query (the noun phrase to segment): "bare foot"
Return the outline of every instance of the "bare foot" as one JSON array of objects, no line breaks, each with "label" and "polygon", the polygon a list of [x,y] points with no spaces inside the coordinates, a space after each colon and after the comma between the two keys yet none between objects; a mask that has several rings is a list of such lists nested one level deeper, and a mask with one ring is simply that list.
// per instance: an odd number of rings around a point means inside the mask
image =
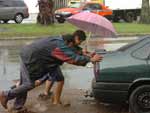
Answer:
[{"label": "bare foot", "polygon": [[6,96],[5,96],[3,91],[1,92],[0,93],[0,101],[2,106],[6,109],[7,109],[7,103],[8,101]]}]

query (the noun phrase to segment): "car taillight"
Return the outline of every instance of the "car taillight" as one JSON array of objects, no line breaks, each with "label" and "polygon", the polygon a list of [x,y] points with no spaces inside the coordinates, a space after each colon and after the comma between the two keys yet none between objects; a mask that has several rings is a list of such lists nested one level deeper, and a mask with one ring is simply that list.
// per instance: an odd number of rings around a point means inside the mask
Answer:
[{"label": "car taillight", "polygon": [[96,62],[94,65],[94,73],[96,79],[100,74],[100,66],[99,62]]},{"label": "car taillight", "polygon": [[28,8],[25,9],[27,10],[25,10],[28,15]]},{"label": "car taillight", "polygon": [[27,15],[29,13],[28,10],[29,12],[27,4],[25,4],[25,8],[26,6],[25,11]]}]

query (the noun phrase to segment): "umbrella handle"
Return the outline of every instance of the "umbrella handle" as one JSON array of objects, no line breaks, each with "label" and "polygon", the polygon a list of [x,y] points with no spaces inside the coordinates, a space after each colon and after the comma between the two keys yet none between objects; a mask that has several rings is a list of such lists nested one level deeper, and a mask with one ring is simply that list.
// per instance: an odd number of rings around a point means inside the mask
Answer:
[{"label": "umbrella handle", "polygon": [[89,32],[86,40],[86,44],[85,49],[88,50],[88,46],[89,40],[91,36],[91,32]]}]

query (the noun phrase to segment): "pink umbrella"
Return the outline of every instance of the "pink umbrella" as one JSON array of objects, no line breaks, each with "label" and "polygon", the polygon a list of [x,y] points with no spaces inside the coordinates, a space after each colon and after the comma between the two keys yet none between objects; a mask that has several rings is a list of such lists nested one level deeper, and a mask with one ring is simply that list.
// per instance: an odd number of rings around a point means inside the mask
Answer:
[{"label": "pink umbrella", "polygon": [[86,31],[90,33],[96,34],[102,37],[116,37],[116,32],[111,22],[104,17],[97,14],[96,14],[89,12],[83,12],[76,14],[68,18],[67,19],[68,22],[76,26],[81,29]]}]

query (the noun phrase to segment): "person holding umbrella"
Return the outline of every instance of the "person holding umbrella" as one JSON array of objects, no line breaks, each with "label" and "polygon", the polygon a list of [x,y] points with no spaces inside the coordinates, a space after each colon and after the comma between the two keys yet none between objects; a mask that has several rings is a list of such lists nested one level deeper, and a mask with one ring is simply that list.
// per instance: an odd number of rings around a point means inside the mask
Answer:
[{"label": "person holding umbrella", "polygon": [[46,37],[34,42],[31,44],[24,47],[20,53],[21,62],[20,75],[20,82],[19,86],[14,88],[7,91],[1,91],[0,94],[0,101],[2,106],[6,109],[7,109],[7,104],[9,100],[14,99],[15,99],[14,108],[15,110],[19,110],[22,109],[26,101],[28,91],[34,88],[35,86],[35,81],[45,76],[46,76],[49,72],[50,76],[55,77],[57,85],[56,88],[54,95],[54,99],[53,104],[59,104],[60,102],[60,98],[63,87],[64,81],[64,77],[61,71],[60,67],[64,62],[75,65],[84,66],[89,62],[97,62],[102,60],[102,56],[95,54],[95,55],[91,57],[83,55],[81,55],[75,52],[73,47],[79,46],[86,38],[84,31],[80,30],[76,30],[71,36],[70,41],[72,41],[72,43],[68,43],[71,45],[68,45],[65,36],[51,37]]}]

